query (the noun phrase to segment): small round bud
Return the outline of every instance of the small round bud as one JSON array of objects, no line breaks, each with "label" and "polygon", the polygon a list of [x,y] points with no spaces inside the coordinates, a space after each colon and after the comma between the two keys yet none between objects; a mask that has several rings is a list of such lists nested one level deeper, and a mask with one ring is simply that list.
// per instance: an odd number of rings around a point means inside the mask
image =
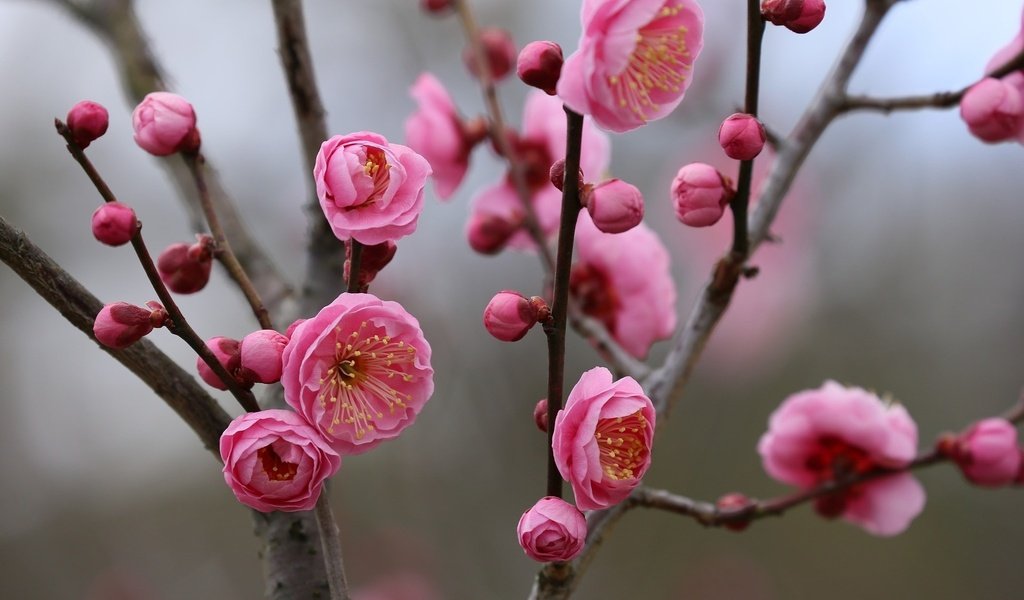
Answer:
[{"label": "small round bud", "polygon": [[585,186],[581,200],[587,209],[595,226],[602,232],[614,234],[630,230],[641,222],[644,214],[644,202],[643,197],[639,189],[628,183],[618,179],[610,179],[592,186]]},{"label": "small round bud", "polygon": [[[716,507],[724,512],[730,512],[744,510],[751,506],[754,503],[747,497],[740,493],[729,493],[719,498],[716,502]],[[738,519],[724,523],[724,527],[733,531],[742,531],[748,528],[750,523],[749,519]]]},{"label": "small round bud", "polygon": [[495,295],[488,304],[483,314],[483,323],[488,332],[498,340],[509,342],[517,341],[525,336],[528,331],[537,323],[538,315],[537,307],[528,299],[517,292],[505,290]]},{"label": "small round bud", "polygon": [[559,498],[552,496],[548,496],[541,499],[522,515],[517,527],[517,531],[519,542],[525,553],[532,559],[539,562],[568,561],[578,556],[583,549],[587,532],[586,519],[578,508]]},{"label": "small round bud", "polygon": [[1018,437],[1016,427],[1010,422],[1000,418],[989,418],[977,422],[955,438],[955,443],[943,445],[940,441],[940,452],[945,452],[959,467],[966,478],[971,482],[979,486],[992,487],[1007,485],[1014,482],[1021,467],[1021,456],[1017,444]]},{"label": "small round bud", "polygon": [[[549,173],[549,178],[553,186],[562,192],[565,179],[565,159],[559,159],[552,164]],[[584,182],[584,174],[581,168],[578,173],[578,183],[581,188]]]},{"label": "small round bud", "polygon": [[[232,377],[237,377],[241,365],[240,344],[237,340],[225,337],[215,337],[206,340],[206,344],[216,358]],[[196,365],[199,376],[202,380],[215,389],[224,390],[229,388],[206,363],[202,358],[197,356]]]},{"label": "small round bud", "polygon": [[1024,124],[1024,99],[1016,87],[1000,79],[986,78],[973,86],[965,93],[960,104],[961,118],[966,122],[971,133],[976,137],[988,143],[1000,142],[1015,138]]},{"label": "small round bud", "polygon": [[474,213],[468,221],[466,232],[469,243],[472,249],[479,253],[486,255],[496,254],[502,250],[511,238],[520,228],[522,224],[522,219],[510,220],[499,215]]},{"label": "small round bud", "polygon": [[542,90],[549,95],[556,95],[556,87],[564,60],[561,47],[556,43],[549,41],[536,41],[528,44],[520,51],[517,61],[517,75],[525,84]]},{"label": "small round bud", "polygon": [[[487,27],[480,30],[479,38],[484,54],[491,80],[496,81],[503,79],[511,70],[512,66],[516,59],[516,48],[510,33],[503,29],[495,27]],[[471,75],[480,78],[474,46],[470,45],[465,48],[463,55],[464,62]]]},{"label": "small round bud", "polygon": [[93,236],[101,243],[112,246],[120,246],[130,241],[138,229],[138,222],[135,212],[130,206],[117,202],[109,202],[100,206],[94,211],[91,221]]},{"label": "small round bud", "polygon": [[764,128],[757,118],[751,115],[742,113],[736,113],[726,118],[719,130],[719,142],[728,157],[738,160],[753,160],[762,150],[766,141],[766,133]]},{"label": "small round bud", "polygon": [[89,146],[91,142],[99,138],[107,131],[109,123],[109,115],[105,107],[95,102],[86,100],[76,103],[67,114],[66,122],[76,144],[83,149]]},{"label": "small round bud", "polygon": [[96,316],[93,326],[93,332],[96,339],[105,346],[117,349],[124,348],[134,343],[150,333],[156,327],[162,327],[168,315],[161,305],[155,302],[149,302],[145,308],[123,302],[117,302],[104,306]]},{"label": "small round bud", "polygon": [[274,330],[261,330],[245,335],[239,346],[240,358],[240,377],[249,382],[269,384],[280,380],[282,372],[282,359],[285,346],[288,342],[288,337]]},{"label": "small round bud", "polygon": [[548,400],[545,398],[538,401],[538,402],[535,406],[533,413],[534,421],[539,430],[546,433],[548,430]]},{"label": "small round bud", "polygon": [[728,179],[712,166],[704,163],[691,163],[681,167],[671,185],[671,193],[677,217],[683,224],[694,227],[706,227],[717,223],[723,215],[726,207],[734,194]]},{"label": "small round bud", "polygon": [[196,244],[190,245],[183,243],[177,243],[167,247],[159,256],[157,260],[157,268],[162,281],[173,292],[183,294],[195,293],[203,289],[209,280],[212,267],[212,253],[209,248],[208,241],[209,236],[204,236]]},{"label": "small round bud", "polygon": [[132,122],[135,142],[144,150],[156,156],[167,156],[180,151],[188,153],[198,151],[200,139],[196,124],[196,116],[192,105],[182,97],[168,92],[153,92],[146,95],[142,101],[132,112]]},{"label": "small round bud", "polygon": [[785,26],[788,22],[793,21],[799,18],[806,0],[762,0],[761,5],[761,13],[763,19],[777,26]]},{"label": "small round bud", "polygon": [[782,24],[795,33],[801,34],[806,33],[816,28],[823,20],[825,15],[826,7],[824,0],[803,0],[800,13],[796,18]]},{"label": "small round bud", "polygon": [[442,16],[452,11],[453,7],[451,0],[421,0],[421,8],[428,13],[437,16]]},{"label": "small round bud", "polygon": [[[360,257],[358,280],[360,289],[364,289],[374,280],[376,276],[394,257],[397,251],[397,244],[392,241],[386,241],[379,244],[369,245],[364,245]],[[344,265],[344,274],[346,281],[350,278],[351,262],[351,245],[346,245],[346,259]]]}]

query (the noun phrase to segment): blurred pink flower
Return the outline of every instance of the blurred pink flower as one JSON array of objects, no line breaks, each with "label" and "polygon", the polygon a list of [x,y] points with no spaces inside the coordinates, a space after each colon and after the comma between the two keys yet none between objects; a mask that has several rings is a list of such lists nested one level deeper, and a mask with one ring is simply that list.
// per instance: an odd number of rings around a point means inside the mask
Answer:
[{"label": "blurred pink flower", "polygon": [[629,376],[613,382],[611,371],[603,367],[596,367],[584,373],[569,394],[564,407],[557,414],[552,444],[555,462],[560,473],[572,486],[577,506],[582,510],[602,509],[621,502],[638,484],[650,465],[656,415],[653,405],[637,382]]},{"label": "blurred pink flower", "polygon": [[960,115],[974,136],[986,142],[993,143],[1017,139],[1024,139],[1024,99],[1020,90],[1005,80],[986,78],[970,87],[960,101]]},{"label": "blurred pink flower", "polygon": [[432,169],[424,158],[406,146],[390,143],[381,135],[370,132],[356,132],[345,136],[337,135],[324,142],[317,156],[313,174],[321,207],[335,235],[341,240],[354,239],[364,244],[378,244],[388,241],[395,241],[414,232],[423,206],[424,187]]},{"label": "blurred pink flower", "polygon": [[581,212],[576,231],[576,262],[572,268],[570,284],[572,293],[586,314],[601,321],[626,351],[638,358],[645,357],[654,341],[671,337],[676,325],[676,288],[671,276],[668,252],[655,234],[643,223],[624,233],[610,234],[600,232],[593,224],[588,214]]},{"label": "blurred pink flower", "polygon": [[431,350],[420,329],[418,321],[395,302],[381,300],[370,294],[351,294],[345,293],[295,328],[284,351],[282,383],[286,402],[310,422],[341,455],[361,454],[383,441],[396,437],[412,423],[433,392],[433,371],[430,365]]},{"label": "blurred pink flower", "polygon": [[256,331],[245,336],[239,345],[240,359],[240,373],[243,378],[248,381],[267,384],[279,381],[282,373],[282,360],[284,348],[289,338],[276,331],[267,329]]},{"label": "blurred pink flower", "polygon": [[[496,27],[483,27],[478,31],[479,41],[483,51],[486,67],[492,81],[499,81],[509,74],[516,60],[517,52],[516,46],[508,30]],[[463,61],[470,74],[479,79],[480,75],[475,50],[472,45],[467,45],[463,52]]]},{"label": "blurred pink flower", "polygon": [[951,453],[952,457],[968,480],[977,485],[992,487],[1007,485],[1014,482],[1021,467],[1021,454],[1018,448],[1018,435],[1016,427],[1007,420],[1000,418],[988,418],[975,423],[956,438]]},{"label": "blurred pink flower", "polygon": [[695,0],[584,0],[581,17],[583,30],[577,51],[566,59],[557,89],[564,103],[577,112],[591,116],[604,128],[618,132],[628,131],[668,115],[681,101],[692,79],[693,65],[703,46],[703,12]]},{"label": "blurred pink flower", "polygon": [[224,463],[223,474],[225,481],[240,502],[261,512],[282,511],[290,512],[311,510],[318,500],[324,481],[339,469],[342,459],[303,418],[291,411],[274,409],[243,414],[231,422],[220,438],[220,454]]},{"label": "blurred pink flower", "polygon": [[441,600],[441,596],[434,584],[424,576],[414,572],[397,572],[377,579],[352,591],[351,596],[352,600]]},{"label": "blurred pink flower", "polygon": [[417,110],[404,122],[407,145],[426,159],[432,169],[437,196],[442,199],[449,199],[464,177],[468,168],[470,152],[478,139],[470,139],[464,125],[450,96],[438,79],[430,73],[422,73],[412,86],[410,93],[417,103]]},{"label": "blurred pink flower", "polygon": [[[886,404],[876,395],[859,388],[847,388],[828,380],[820,389],[803,391],[789,396],[771,416],[768,430],[759,440],[758,449],[767,473],[778,481],[805,488],[869,472],[877,468],[901,468],[915,457],[917,441],[917,426],[902,406]],[[913,476],[904,472],[860,483],[818,499],[815,506],[820,514],[829,518],[840,516],[875,535],[890,536],[902,533],[925,506],[925,490]]]},{"label": "blurred pink flower", "polygon": [[517,533],[520,545],[530,558],[539,562],[568,561],[576,557],[583,549],[587,533],[586,519],[579,509],[558,497],[548,496],[539,500],[521,516],[517,526]]},{"label": "blurred pink flower", "polygon": [[181,96],[167,92],[153,92],[146,95],[142,101],[137,105],[132,114],[132,123],[135,141],[142,149],[156,156],[166,156],[180,151],[193,152],[199,149],[199,134],[196,128],[196,116],[192,105]]}]

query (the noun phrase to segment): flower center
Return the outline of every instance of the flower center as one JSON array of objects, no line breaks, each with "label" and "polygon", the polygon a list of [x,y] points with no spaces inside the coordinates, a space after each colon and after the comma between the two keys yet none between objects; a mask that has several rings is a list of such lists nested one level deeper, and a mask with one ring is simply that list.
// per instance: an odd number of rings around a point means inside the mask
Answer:
[{"label": "flower center", "polygon": [[624,70],[620,74],[608,76],[607,80],[613,95],[620,107],[627,108],[644,121],[659,108],[659,104],[651,97],[660,93],[679,94],[691,68],[692,60],[686,44],[687,28],[678,16],[683,6],[664,6],[656,17],[637,33],[635,47]]},{"label": "flower center", "polygon": [[612,480],[635,479],[637,470],[646,460],[649,451],[645,443],[646,421],[640,410],[624,417],[600,419],[597,426],[595,436],[599,446],[601,466],[606,476]]},{"label": "flower center", "polygon": [[404,371],[415,361],[416,349],[402,341],[394,341],[390,337],[377,334],[369,335],[365,330],[368,325],[364,320],[356,331],[343,338],[341,329],[336,327],[335,362],[320,380],[321,388],[318,400],[331,419],[326,432],[333,434],[337,425],[343,424],[353,428],[357,441],[376,428],[376,420],[394,413],[397,407],[403,409],[413,396],[396,390],[391,384],[397,376],[401,382],[412,382],[413,376]]},{"label": "flower center", "polygon": [[273,448],[271,444],[262,448],[257,451],[257,457],[261,462],[262,468],[270,481],[289,481],[293,479],[297,472],[297,464],[283,461]]},{"label": "flower center", "polygon": [[599,320],[614,336],[616,321],[616,312],[620,304],[616,293],[607,274],[602,270],[592,265],[578,262],[571,270],[570,279],[570,291],[580,304],[581,310],[587,315]]},{"label": "flower center", "polygon": [[370,178],[374,186],[372,192],[360,206],[373,204],[382,196],[387,189],[390,179],[389,171],[390,169],[385,152],[381,148],[365,147],[365,154],[366,158],[363,164],[363,171],[366,176]]},{"label": "flower center", "polygon": [[817,474],[819,481],[829,481],[842,479],[869,471],[875,466],[873,461],[865,451],[844,441],[831,436],[825,436],[818,441],[817,450],[806,459],[806,467]]}]

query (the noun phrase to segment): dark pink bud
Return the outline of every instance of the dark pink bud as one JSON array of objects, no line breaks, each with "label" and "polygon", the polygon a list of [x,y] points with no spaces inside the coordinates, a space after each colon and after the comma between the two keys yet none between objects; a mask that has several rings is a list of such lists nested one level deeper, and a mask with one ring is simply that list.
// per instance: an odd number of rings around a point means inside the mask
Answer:
[{"label": "dark pink bud", "polygon": [[1016,427],[1010,422],[1000,418],[989,418],[975,423],[957,437],[952,448],[946,447],[947,452],[960,468],[965,477],[978,486],[995,487],[1006,485],[1014,482],[1021,467],[1021,456],[1017,444],[1018,437]]},{"label": "dark pink bud", "polygon": [[[225,337],[215,337],[206,340],[206,344],[216,358],[232,377],[238,378],[241,364],[240,343],[236,340]],[[196,363],[197,370],[202,380],[215,389],[224,390],[228,389],[226,384],[214,373],[201,357],[197,356]]]},{"label": "dark pink bud", "polygon": [[[562,192],[565,179],[565,159],[559,159],[552,164],[549,171],[549,178],[553,186]],[[578,173],[578,180],[579,186],[582,186],[584,182],[584,174],[581,168]]]},{"label": "dark pink bud", "polygon": [[671,193],[677,217],[683,224],[694,227],[705,227],[717,223],[723,215],[726,207],[734,194],[729,180],[713,167],[704,163],[692,163],[681,167],[671,185]]},{"label": "dark pink bud", "polygon": [[533,415],[535,423],[538,429],[543,432],[548,432],[548,402],[546,398],[539,400],[534,409]]},{"label": "dark pink bud", "polygon": [[200,139],[196,124],[196,116],[192,105],[182,97],[168,92],[153,92],[146,95],[132,113],[132,122],[135,142],[145,151],[158,156],[165,156],[179,152],[195,152],[199,149]]},{"label": "dark pink bud", "polygon": [[767,21],[779,26],[785,26],[786,24],[799,18],[802,12],[805,0],[762,0],[761,5],[761,9],[762,17]]},{"label": "dark pink bud", "polygon": [[117,202],[109,202],[102,205],[94,211],[91,221],[93,235],[99,242],[112,246],[119,246],[129,242],[134,235],[138,228],[138,221],[135,212],[130,206]]},{"label": "dark pink bud", "polygon": [[642,194],[635,186],[618,179],[611,179],[592,186],[586,186],[584,195],[581,199],[586,207],[595,226],[603,232],[615,234],[630,230],[641,222],[644,214],[644,203]]},{"label": "dark pink bud", "polygon": [[823,20],[825,15],[826,7],[824,0],[803,0],[799,16],[782,24],[795,33],[801,34],[809,32],[818,26]]},{"label": "dark pink bud", "polygon": [[421,0],[421,6],[423,10],[430,14],[439,16],[449,13],[453,8],[452,0]]},{"label": "dark pink bud", "polygon": [[108,347],[118,349],[125,348],[147,335],[155,328],[163,325],[168,315],[162,306],[155,302],[147,303],[148,309],[123,302],[117,302],[105,305],[97,315],[94,321],[93,330],[94,335],[99,342]]},{"label": "dark pink bud", "polygon": [[267,384],[279,381],[282,373],[282,358],[284,350],[289,338],[273,330],[261,330],[245,335],[239,346],[240,356],[240,377],[246,381]]},{"label": "dark pink bud", "polygon": [[177,243],[167,247],[158,257],[157,266],[161,279],[170,290],[177,293],[188,294],[197,292],[204,288],[209,280],[212,267],[212,254],[205,242],[202,240],[196,244],[190,245],[183,243]]},{"label": "dark pink bud", "polygon": [[[391,240],[382,243],[373,245],[364,245],[360,256],[359,275],[359,282],[360,288],[365,288],[374,280],[376,276],[394,257],[397,251],[397,244]],[[346,244],[346,259],[344,265],[344,274],[346,281],[349,279],[351,267],[351,246]]]},{"label": "dark pink bud", "polygon": [[475,213],[469,219],[466,232],[469,244],[473,250],[485,255],[492,255],[501,251],[510,239],[520,228],[522,223],[521,219],[511,220],[499,215]]},{"label": "dark pink bud", "polygon": [[[753,503],[749,498],[740,493],[729,493],[719,498],[716,502],[716,507],[723,512],[729,512],[745,510],[750,507]],[[725,523],[724,526],[729,529],[738,532],[747,529],[750,523],[749,519],[740,519],[731,521]]]},{"label": "dark pink bud", "polygon": [[564,60],[561,47],[556,43],[549,41],[536,41],[528,44],[520,51],[517,61],[517,73],[520,79],[527,85],[543,90],[549,95],[555,95],[558,82]]},{"label": "dark pink bud", "polygon": [[66,118],[66,123],[77,145],[83,149],[89,146],[91,142],[99,138],[107,131],[109,123],[108,111],[98,103],[86,100],[79,102],[72,107]]},{"label": "dark pink bud", "polygon": [[766,141],[766,133],[762,124],[752,115],[741,113],[735,113],[727,118],[722,124],[719,131],[719,142],[728,157],[738,160],[753,160],[762,150]]},{"label": "dark pink bud", "polygon": [[486,329],[492,336],[501,341],[512,342],[521,339],[538,322],[538,311],[536,306],[527,298],[517,292],[505,290],[495,295],[488,304],[483,314],[483,322]]},{"label": "dark pink bud", "polygon": [[960,116],[967,124],[971,133],[985,142],[992,143],[1014,139],[1024,124],[1024,98],[1015,86],[996,78],[986,78],[973,86],[965,93],[960,104]]},{"label": "dark pink bud", "polygon": [[[480,30],[479,39],[483,49],[490,76],[493,81],[501,80],[509,73],[516,58],[516,47],[509,32],[503,29],[495,27],[487,27]],[[467,46],[463,54],[463,59],[470,73],[479,79],[479,72],[477,66],[476,56],[472,46]]]}]

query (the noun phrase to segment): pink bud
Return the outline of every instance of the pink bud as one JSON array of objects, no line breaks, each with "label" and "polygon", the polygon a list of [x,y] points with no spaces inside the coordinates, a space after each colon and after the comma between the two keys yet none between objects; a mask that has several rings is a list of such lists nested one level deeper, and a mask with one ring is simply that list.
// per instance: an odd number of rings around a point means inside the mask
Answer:
[{"label": "pink bud", "polygon": [[486,329],[492,336],[501,341],[512,342],[523,338],[538,320],[538,308],[528,299],[517,292],[505,290],[495,295],[488,304],[483,314],[483,322]]},{"label": "pink bud", "polygon": [[576,507],[557,497],[549,496],[541,499],[522,515],[517,527],[519,542],[524,551],[530,558],[539,562],[568,561],[574,558],[582,551],[587,533],[586,519]]},{"label": "pink bud", "polygon": [[549,41],[536,41],[528,44],[520,51],[517,61],[517,73],[520,79],[527,85],[543,90],[549,95],[556,95],[556,87],[564,60],[561,47],[556,43]]},{"label": "pink bud", "polygon": [[[493,81],[501,80],[509,73],[516,58],[516,47],[509,32],[503,29],[495,27],[487,27],[480,30],[479,39],[483,49],[490,76]],[[472,44],[464,50],[463,59],[469,72],[476,77],[479,78],[476,56]]]},{"label": "pink bud", "polygon": [[213,241],[207,236],[201,236],[199,242],[190,246],[184,243],[177,243],[167,247],[159,256],[157,262],[157,268],[161,279],[170,290],[177,293],[186,294],[194,293],[203,289],[209,280],[212,267],[212,253],[209,248],[209,244]]},{"label": "pink bud", "polygon": [[132,112],[132,121],[135,141],[144,150],[156,156],[165,156],[180,152],[196,152],[200,144],[199,132],[196,128],[196,117],[192,105],[182,97],[168,92],[153,92],[146,95],[142,101]]},{"label": "pink bud", "polygon": [[800,17],[806,0],[762,0],[761,5],[761,9],[762,17],[767,21],[779,26],[785,26],[788,22],[793,21]]},{"label": "pink bud", "polygon": [[802,4],[801,11],[798,17],[782,24],[795,33],[801,34],[809,32],[818,26],[823,20],[825,15],[826,7],[824,0],[805,0]]},{"label": "pink bud", "polygon": [[491,255],[496,254],[502,250],[510,239],[521,227],[521,219],[511,220],[499,215],[479,213],[473,213],[468,222],[466,231],[469,243],[473,250],[485,255]]},{"label": "pink bud", "polygon": [[534,409],[533,415],[535,423],[538,429],[543,432],[548,432],[548,402],[546,398],[539,400]]},{"label": "pink bud", "polygon": [[1016,87],[999,79],[987,78],[972,86],[961,99],[960,110],[961,117],[967,124],[971,133],[983,141],[991,143],[1013,139],[1024,125],[1024,99]]},{"label": "pink bud", "polygon": [[[397,244],[391,240],[379,244],[369,245],[364,245],[360,256],[359,275],[359,285],[361,289],[366,287],[374,280],[376,276],[394,257],[397,251]],[[344,265],[344,274],[346,281],[349,279],[351,266],[351,246],[346,244],[346,259]]]},{"label": "pink bud", "polygon": [[705,227],[718,223],[734,193],[728,180],[716,168],[704,163],[691,163],[681,167],[671,185],[671,193],[677,217],[683,224],[694,227]]},{"label": "pink bud", "polygon": [[91,221],[93,235],[99,242],[112,246],[119,246],[129,242],[136,232],[139,224],[134,211],[130,206],[117,202],[109,202],[102,205],[94,211]]},{"label": "pink bud", "polygon": [[245,381],[268,384],[279,381],[282,373],[282,359],[284,348],[289,338],[273,330],[260,330],[244,336],[240,344],[240,375]]},{"label": "pink bud", "polygon": [[147,303],[148,309],[123,302],[117,302],[104,306],[97,315],[94,321],[93,330],[94,335],[99,342],[108,347],[118,349],[124,348],[134,343],[151,332],[156,327],[162,327],[168,315],[161,305],[155,302]]},{"label": "pink bud", "polygon": [[762,150],[766,141],[766,133],[762,124],[752,115],[741,113],[735,113],[727,118],[721,125],[718,136],[720,144],[728,157],[738,160],[753,160]]},{"label": "pink bud", "polygon": [[109,120],[108,110],[98,103],[86,100],[79,102],[72,107],[66,118],[66,123],[71,132],[76,144],[83,149],[89,146],[91,142],[102,136],[108,130]]},{"label": "pink bud", "polygon": [[297,327],[307,320],[304,318],[300,318],[292,322],[288,327],[284,335],[288,338],[291,339],[293,333]]},{"label": "pink bud", "polygon": [[618,179],[610,179],[592,186],[588,186],[582,200],[588,211],[594,224],[600,231],[613,234],[625,232],[638,225],[642,220],[644,213],[644,203],[642,194],[635,186]]},{"label": "pink bud", "polygon": [[[549,178],[553,186],[562,192],[565,179],[565,159],[559,159],[552,164],[549,171]],[[578,182],[579,186],[582,186],[584,182],[584,174],[581,168],[578,174]]]},{"label": "pink bud", "polygon": [[1015,480],[1021,467],[1021,457],[1017,444],[1017,430],[1013,424],[1001,418],[990,418],[979,421],[958,436],[951,456],[968,480],[977,485],[989,487],[995,487],[1010,484]]},{"label": "pink bud", "polygon": [[[747,497],[740,493],[730,493],[722,496],[716,502],[716,507],[725,512],[731,512],[745,509],[752,505],[752,501]],[[750,523],[749,519],[742,519],[733,521],[726,522],[724,526],[730,530],[739,532],[747,529]]]},{"label": "pink bud", "polygon": [[[236,340],[225,337],[216,337],[206,340],[206,344],[216,358],[232,377],[238,377],[241,364],[240,349],[240,343]],[[201,357],[197,357],[196,362],[197,371],[202,380],[215,389],[224,390],[228,389],[226,384],[210,368]]]},{"label": "pink bud", "polygon": [[453,6],[451,0],[421,0],[421,8],[428,13],[436,15],[441,15],[446,14],[452,10]]}]

